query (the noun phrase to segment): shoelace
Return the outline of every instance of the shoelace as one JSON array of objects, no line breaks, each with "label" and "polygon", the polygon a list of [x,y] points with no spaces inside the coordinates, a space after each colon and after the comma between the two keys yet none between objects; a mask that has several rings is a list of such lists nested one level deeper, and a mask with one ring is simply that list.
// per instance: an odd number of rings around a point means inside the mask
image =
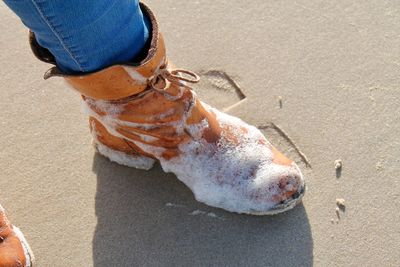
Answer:
[{"label": "shoelace", "polygon": [[[200,82],[200,77],[195,73],[191,71],[182,69],[178,69],[170,70],[167,69],[168,64],[166,63],[156,69],[154,74],[149,80],[149,84],[151,88],[173,99],[179,99],[182,95],[183,91],[180,87],[180,92],[176,96],[171,94],[166,90],[168,87],[168,82],[176,85],[179,87],[185,86],[187,88],[194,90],[185,84],[188,83],[194,84]],[[188,77],[184,77],[185,73]],[[162,84],[162,86],[158,85]]]}]

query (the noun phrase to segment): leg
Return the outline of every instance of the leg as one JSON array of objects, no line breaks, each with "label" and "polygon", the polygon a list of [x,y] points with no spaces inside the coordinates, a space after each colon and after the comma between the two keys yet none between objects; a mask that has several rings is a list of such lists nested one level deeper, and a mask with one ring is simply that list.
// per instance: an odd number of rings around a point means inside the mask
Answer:
[{"label": "leg", "polygon": [[6,4],[17,14],[28,28],[35,33],[36,39],[40,45],[48,49],[54,56],[60,69],[66,73],[91,72],[103,68],[112,64],[130,61],[140,53],[148,38],[149,34],[148,28],[138,4],[138,0],[99,0],[95,1],[81,0],[58,0],[54,1],[42,0],[23,0],[17,1],[5,0]]}]

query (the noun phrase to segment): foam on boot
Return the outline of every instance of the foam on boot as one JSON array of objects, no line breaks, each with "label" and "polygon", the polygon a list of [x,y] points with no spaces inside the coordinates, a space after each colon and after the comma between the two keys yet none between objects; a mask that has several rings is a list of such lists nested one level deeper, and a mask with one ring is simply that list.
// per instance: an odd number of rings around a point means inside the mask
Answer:
[{"label": "foam on boot", "polygon": [[[193,191],[196,200],[212,206],[219,207],[229,211],[244,213],[260,214],[277,213],[273,209],[276,205],[283,201],[285,193],[304,186],[304,181],[295,162],[290,166],[285,166],[274,163],[269,143],[258,129],[248,125],[239,119],[220,112],[215,109],[210,110],[217,115],[217,119],[222,128],[235,127],[234,131],[230,130],[228,134],[235,133],[237,135],[233,137],[241,141],[236,144],[231,143],[232,136],[227,137],[226,132],[222,132],[221,138],[216,144],[208,143],[203,139],[183,144],[179,147],[183,156],[167,160],[159,159],[165,172],[172,172]],[[206,122],[191,127],[191,133],[196,132],[196,136],[200,136],[207,127]],[[295,199],[292,203],[287,203],[287,207],[291,209],[296,203]],[[282,177],[286,177],[285,184],[282,185]]]},{"label": "foam on boot", "polygon": [[122,152],[111,149],[104,145],[99,142],[96,142],[95,145],[97,149],[100,154],[106,157],[111,161],[125,166],[132,167],[145,170],[150,170],[153,166],[155,162],[155,160],[148,157],[142,156],[132,156]]},{"label": "foam on boot", "polygon": [[92,130],[93,144],[94,146],[100,154],[106,157],[111,161],[125,166],[132,167],[140,169],[149,170],[154,166],[155,160],[151,158],[145,156],[137,155],[138,156],[129,155],[123,152],[114,150],[102,144],[98,139],[98,134],[95,125],[92,124]]},{"label": "foam on boot", "polygon": [[[220,139],[215,143],[209,143],[202,137],[205,130],[209,128],[208,120],[204,119],[198,123],[189,125],[185,123],[190,111],[178,121],[174,121],[162,124],[174,127],[179,134],[185,130],[190,134],[191,139],[179,145],[180,155],[169,159],[162,157],[165,148],[144,143],[155,137],[134,133],[143,140],[143,142],[129,138],[117,131],[117,127],[121,125],[139,127],[143,129],[151,128],[151,125],[123,121],[118,117],[125,106],[121,104],[116,105],[103,101],[90,99],[86,106],[87,113],[102,123],[109,133],[133,143],[147,153],[153,155],[159,160],[164,171],[173,173],[192,190],[197,200],[211,206],[222,208],[229,211],[254,214],[274,214],[293,207],[300,200],[298,198],[291,200],[289,195],[304,188],[304,180],[295,162],[288,166],[274,163],[274,156],[270,144],[259,130],[237,118],[228,115],[210,107],[204,103],[201,103],[209,113],[215,114],[222,130]],[[121,155],[101,145],[99,151],[114,161],[127,165]],[[280,209],[273,209],[283,203],[286,204]]]}]

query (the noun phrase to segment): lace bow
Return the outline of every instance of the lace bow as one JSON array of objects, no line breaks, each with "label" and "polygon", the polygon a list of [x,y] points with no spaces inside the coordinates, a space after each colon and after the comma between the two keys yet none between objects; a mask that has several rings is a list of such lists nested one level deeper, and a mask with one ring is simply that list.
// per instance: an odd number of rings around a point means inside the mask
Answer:
[{"label": "lace bow", "polygon": [[[167,94],[168,96],[176,98],[177,96],[172,95],[167,92],[168,86],[168,82],[177,86],[180,87],[184,86],[192,90],[186,83],[194,84],[199,82],[200,78],[197,74],[191,71],[182,69],[177,69],[171,70],[167,69],[168,64],[167,63],[156,69],[154,74],[149,80],[149,84],[151,88],[163,94]],[[179,97],[182,94],[182,90],[180,90]]]}]

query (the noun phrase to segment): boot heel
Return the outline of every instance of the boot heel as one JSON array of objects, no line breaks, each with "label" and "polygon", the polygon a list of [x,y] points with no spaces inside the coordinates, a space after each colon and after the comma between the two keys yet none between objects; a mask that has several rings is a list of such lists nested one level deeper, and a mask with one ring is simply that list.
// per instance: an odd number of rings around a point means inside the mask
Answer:
[{"label": "boot heel", "polygon": [[125,153],[120,151],[114,150],[94,140],[93,139],[92,143],[98,153],[107,158],[111,161],[119,164],[122,165],[139,169],[148,170],[150,170],[153,166],[155,162],[155,160],[151,158],[145,156],[139,155],[133,155]]}]

